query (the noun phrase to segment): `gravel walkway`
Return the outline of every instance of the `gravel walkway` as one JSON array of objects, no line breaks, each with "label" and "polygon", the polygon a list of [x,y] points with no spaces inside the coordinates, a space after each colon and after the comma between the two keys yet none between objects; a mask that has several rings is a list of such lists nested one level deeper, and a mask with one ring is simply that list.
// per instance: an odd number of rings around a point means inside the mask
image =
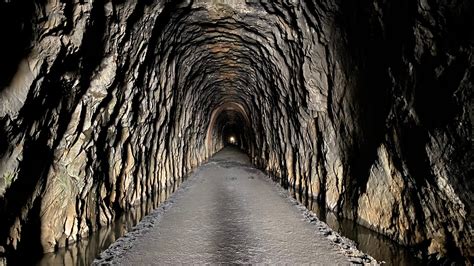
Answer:
[{"label": "gravel walkway", "polygon": [[357,250],[353,242],[340,236],[294,200],[288,197],[286,192],[270,180],[264,173],[250,165],[247,156],[234,148],[225,148],[214,156],[211,160],[197,169],[194,173],[170,199],[146,218],[133,230],[115,243],[96,260],[94,264],[145,265],[168,264],[188,264],[271,263],[296,264],[307,263],[322,264],[377,263],[374,259]]}]

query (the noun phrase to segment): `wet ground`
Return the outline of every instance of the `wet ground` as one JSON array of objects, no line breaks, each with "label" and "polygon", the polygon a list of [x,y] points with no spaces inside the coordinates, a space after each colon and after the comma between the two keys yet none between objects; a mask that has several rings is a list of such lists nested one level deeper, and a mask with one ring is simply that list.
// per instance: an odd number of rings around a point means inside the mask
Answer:
[{"label": "wet ground", "polygon": [[251,166],[246,155],[236,149],[228,147],[216,154],[209,162],[198,168],[190,178],[168,202],[137,227],[135,231],[114,244],[110,249],[103,253],[97,263],[115,263],[123,265],[180,264],[185,263],[210,264],[231,263],[288,263],[347,264],[354,262],[370,261],[370,257],[356,250],[354,244],[338,235],[312,215],[302,206],[288,197],[286,191],[283,191],[260,171]]},{"label": "wet ground", "polygon": [[59,248],[56,252],[44,254],[37,254],[29,252],[27,256],[24,254],[16,254],[8,258],[8,265],[37,265],[41,266],[54,265],[75,265],[82,266],[91,265],[97,257],[102,252],[118,239],[127,233],[135,226],[146,216],[168,199],[181,183],[180,179],[173,186],[162,189],[156,196],[152,197],[142,204],[128,211],[119,217],[113,223],[98,230],[92,233],[92,235],[65,248]]},{"label": "wet ground", "polygon": [[426,265],[426,262],[414,256],[414,251],[410,251],[410,249],[402,246],[386,236],[358,224],[351,220],[338,217],[333,213],[320,208],[315,200],[306,204],[307,208],[316,214],[320,220],[328,224],[330,228],[331,228],[343,236],[348,238],[356,242],[356,247],[360,250],[369,254],[377,260],[377,261],[382,262],[386,265]]},{"label": "wet ground", "polygon": [[[128,249],[132,248],[136,240],[146,236],[148,230],[156,226],[160,226],[160,222],[164,215],[174,204],[179,195],[174,195],[168,199],[182,181],[180,179],[177,184],[162,191],[155,197],[150,199],[142,205],[131,210],[123,215],[111,225],[93,233],[89,238],[73,244],[67,248],[61,248],[56,252],[35,256],[31,254],[24,256],[19,255],[13,260],[9,261],[9,265],[90,265],[101,252],[108,248],[110,244],[115,242],[110,249],[103,253],[100,262],[113,262],[120,263],[121,259]],[[304,203],[309,210],[338,233],[355,241],[353,246],[369,254],[379,261],[383,261],[390,265],[421,265],[421,261],[414,257],[408,249],[403,247],[384,236],[346,219],[339,219],[333,214],[320,209],[316,202],[307,199],[293,191],[286,191],[280,188],[277,184],[273,184],[273,193],[283,198],[289,195]],[[263,173],[249,165],[247,157],[243,154],[223,151],[212,158],[207,167],[218,166],[222,170],[234,168],[239,168],[247,174],[248,179],[262,178]],[[183,194],[198,181],[204,183],[201,167],[179,189],[177,194]],[[318,232],[325,231],[323,235],[331,241],[339,241],[336,234],[329,234],[331,230],[314,222],[313,218],[304,213],[306,223],[316,226]],[[220,181],[226,182],[213,184],[220,190],[224,184],[235,188],[236,175],[223,175],[228,178]],[[247,248],[241,252],[234,254],[221,250],[220,254],[227,258],[238,257],[242,258],[250,253]],[[217,231],[213,235],[216,239],[220,238],[226,241],[229,236],[222,233],[242,228],[238,225],[226,230]],[[244,243],[241,238],[230,239],[229,243]],[[262,182],[271,183],[268,177],[264,176]],[[301,216],[301,206],[296,206],[300,213],[295,216]],[[238,219],[227,223],[232,224],[237,224]],[[295,207],[295,202],[290,199],[290,205]],[[225,220],[222,220],[221,227],[226,224]],[[352,256],[357,256],[357,252],[353,252]],[[304,249],[303,253],[311,252]],[[220,217],[214,213],[213,217]],[[125,237],[119,238],[129,232]],[[347,249],[342,251],[347,254]],[[217,198],[222,197],[215,194]],[[286,229],[280,227],[281,231]],[[266,199],[262,201],[268,203]],[[230,201],[225,204],[230,205]],[[244,240],[249,238],[244,236]],[[201,178],[192,178],[198,176]],[[139,225],[134,227],[140,221]]]}]

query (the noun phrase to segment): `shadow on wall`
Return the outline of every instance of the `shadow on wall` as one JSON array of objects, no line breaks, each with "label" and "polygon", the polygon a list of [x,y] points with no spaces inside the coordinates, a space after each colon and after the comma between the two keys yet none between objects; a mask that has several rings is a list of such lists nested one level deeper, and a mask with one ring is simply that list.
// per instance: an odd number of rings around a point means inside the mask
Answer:
[{"label": "shadow on wall", "polygon": [[[10,148],[20,143],[23,145],[22,158],[18,167],[18,171],[11,184],[0,198],[0,239],[7,253],[29,254],[45,252],[41,243],[42,235],[41,224],[44,217],[40,214],[48,175],[54,158],[53,154],[66,130],[75,107],[83,94],[89,86],[92,74],[103,56],[103,37],[105,26],[105,20],[99,19],[88,25],[81,50],[76,54],[54,62],[49,73],[46,73],[41,87],[35,88],[36,94],[29,93],[25,102],[18,115],[17,119],[12,122],[8,117],[0,120],[0,128],[4,129],[8,126],[12,128],[7,136],[7,140],[0,138],[0,155],[4,154]],[[0,34],[13,37],[8,42],[0,42],[0,93],[9,83],[15,74],[17,65],[28,54],[30,41],[35,37],[31,35],[33,23],[41,23],[34,20],[35,1],[28,1],[29,4],[23,4],[27,1],[0,2]],[[64,69],[80,74],[80,89],[72,92],[67,90],[72,86],[61,76]],[[103,11],[103,5],[99,5],[91,11],[100,18]],[[22,132],[39,132],[31,136],[25,137]],[[36,3],[39,10],[42,3]],[[65,56],[64,51],[58,57]]]},{"label": "shadow on wall", "polygon": [[[49,137],[44,130],[36,142],[28,142],[24,145],[30,148],[24,153],[22,162],[20,164],[18,176],[0,199],[0,217],[3,217],[0,221],[0,235],[1,239],[7,239],[7,252],[11,252],[18,247],[19,253],[35,255],[43,253],[43,249],[40,243],[41,233],[40,211],[41,205],[41,197],[35,197],[37,192],[39,195],[44,189],[44,178],[47,174],[47,169],[48,163],[52,158],[52,153],[45,144]],[[18,243],[19,238],[17,234],[30,241]],[[29,206],[30,210],[24,207]],[[13,239],[9,237],[13,235]],[[12,234],[12,231],[17,233]]]},{"label": "shadow on wall", "polygon": [[16,72],[21,59],[26,55],[29,50],[31,41],[32,39],[34,12],[35,1],[16,1],[2,0],[0,3],[0,36],[2,36],[0,43],[0,92],[8,85]]},{"label": "shadow on wall", "polygon": [[[401,243],[418,247],[431,257],[436,257],[438,253],[456,260],[471,253],[470,229],[472,218],[472,177],[472,163],[463,158],[472,158],[470,136],[463,124],[469,123],[465,110],[470,101],[472,82],[467,80],[470,70],[469,61],[472,57],[472,37],[474,21],[472,15],[473,1],[431,1],[421,4],[417,1],[401,0],[372,5],[372,1],[348,1],[341,4],[341,14],[338,21],[347,36],[347,45],[351,49],[343,49],[343,61],[349,75],[357,78],[357,85],[349,105],[355,105],[359,118],[351,136],[355,135],[353,143],[345,143],[348,172],[350,179],[346,179],[347,196],[350,200],[346,207],[353,212],[345,217],[357,219],[359,196],[366,192],[367,182],[379,143],[383,143],[393,163],[393,168],[403,174],[403,198],[396,204],[413,207],[403,209],[405,213],[391,212],[391,218],[410,217],[408,229],[397,225],[395,235]],[[452,199],[458,196],[466,207],[461,212]],[[443,178],[455,193],[438,184]],[[437,235],[441,235],[439,243],[444,247],[438,248]],[[467,211],[467,216],[460,213]]]}]

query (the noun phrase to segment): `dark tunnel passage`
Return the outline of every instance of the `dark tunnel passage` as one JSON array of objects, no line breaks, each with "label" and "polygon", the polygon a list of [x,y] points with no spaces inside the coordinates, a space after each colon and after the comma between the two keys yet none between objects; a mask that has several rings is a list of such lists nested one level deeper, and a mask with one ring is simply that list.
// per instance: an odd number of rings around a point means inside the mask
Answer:
[{"label": "dark tunnel passage", "polygon": [[249,118],[244,108],[239,103],[228,102],[230,103],[225,103],[213,111],[209,125],[207,140],[208,150],[217,151],[228,145],[236,146],[250,155],[252,151],[250,149],[255,147],[254,137],[255,133],[251,126]]},{"label": "dark tunnel passage", "polygon": [[216,127],[218,136],[213,137],[214,140],[221,142],[223,146],[230,145],[238,146],[243,150],[249,151],[249,149],[250,129],[248,125],[241,116],[237,112],[233,111],[225,111],[218,116],[216,123]]},{"label": "dark tunnel passage", "polygon": [[472,1],[374,0],[353,1],[287,0],[269,1],[251,0],[107,1],[45,0],[19,8],[21,1],[0,1],[0,36],[10,36],[0,46],[0,215],[0,257],[34,248],[42,252],[51,252],[87,237],[93,232],[112,223],[117,217],[172,187],[225,146],[237,147],[249,155],[251,162],[281,184],[316,202],[339,217],[351,220],[414,250],[424,259],[473,263],[474,180],[473,121],[474,10]]}]

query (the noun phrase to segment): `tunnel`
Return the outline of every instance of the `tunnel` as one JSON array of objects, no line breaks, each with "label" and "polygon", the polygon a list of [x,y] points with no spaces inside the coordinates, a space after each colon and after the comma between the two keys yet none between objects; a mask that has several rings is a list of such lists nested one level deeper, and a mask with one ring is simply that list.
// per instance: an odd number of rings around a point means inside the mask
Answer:
[{"label": "tunnel", "polygon": [[473,96],[474,36],[473,3],[469,0],[403,0],[392,2],[384,0],[343,1],[335,0],[186,0],[168,1],[50,0],[38,1],[0,0],[0,186],[0,265],[30,252],[45,254],[82,242],[147,201],[177,187],[190,175],[224,149],[234,149],[247,155],[250,163],[282,187],[304,198],[303,206],[313,202],[339,219],[346,219],[406,247],[424,262],[473,264],[474,206]]},{"label": "tunnel", "polygon": [[214,153],[226,146],[230,145],[238,147],[249,155],[251,151],[249,147],[253,147],[253,137],[255,134],[251,126],[247,111],[243,107],[242,105],[235,102],[226,102],[213,110],[211,114],[206,139],[207,149]]}]

